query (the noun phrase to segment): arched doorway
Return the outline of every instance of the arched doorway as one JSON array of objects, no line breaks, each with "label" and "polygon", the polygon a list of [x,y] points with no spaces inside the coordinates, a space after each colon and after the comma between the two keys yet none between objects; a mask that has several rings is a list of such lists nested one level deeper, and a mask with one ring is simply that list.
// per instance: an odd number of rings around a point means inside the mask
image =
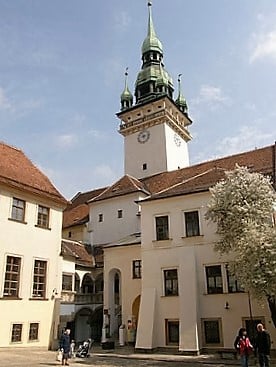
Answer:
[{"label": "arched doorway", "polygon": [[82,309],[78,311],[75,317],[75,339],[76,343],[80,343],[89,338],[91,338],[91,329],[92,311],[88,308],[82,308]]},{"label": "arched doorway", "polygon": [[91,318],[91,338],[96,341],[99,342],[101,341],[102,332],[103,320],[103,307],[100,307],[94,311]]},{"label": "arched doorway", "polygon": [[139,296],[141,295],[137,296],[133,302],[132,307],[133,322],[136,324],[136,328],[138,324],[139,316],[140,302],[141,296]]},{"label": "arched doorway", "polygon": [[109,304],[108,306],[110,314],[110,335],[113,336],[117,337],[119,332],[119,327],[121,324],[121,273],[119,269],[113,269],[109,272],[109,276],[108,285],[109,283],[108,296]]},{"label": "arched doorway", "polygon": [[87,273],[87,274],[84,275],[82,282],[82,287],[81,287],[83,295],[84,294],[92,294],[93,292],[94,285],[93,282],[91,275]]}]

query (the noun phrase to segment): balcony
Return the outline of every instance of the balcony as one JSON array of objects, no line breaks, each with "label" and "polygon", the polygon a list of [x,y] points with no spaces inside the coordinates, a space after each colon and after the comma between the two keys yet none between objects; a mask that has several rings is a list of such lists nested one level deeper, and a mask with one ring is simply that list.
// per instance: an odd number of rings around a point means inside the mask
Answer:
[{"label": "balcony", "polygon": [[66,291],[62,291],[61,296],[61,301],[62,303],[66,303],[85,304],[103,304],[103,292],[94,294],[88,294],[78,293]]}]

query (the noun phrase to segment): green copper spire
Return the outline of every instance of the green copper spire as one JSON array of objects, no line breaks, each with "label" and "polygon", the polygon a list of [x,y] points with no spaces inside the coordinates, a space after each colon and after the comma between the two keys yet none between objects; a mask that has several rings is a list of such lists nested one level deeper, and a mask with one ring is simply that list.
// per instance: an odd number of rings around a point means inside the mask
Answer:
[{"label": "green copper spire", "polygon": [[128,87],[128,68],[127,66],[125,73],[125,86],[123,91],[121,95],[121,111],[127,109],[131,107],[133,103],[133,97]]},{"label": "green copper spire", "polygon": [[186,100],[182,93],[181,88],[181,78],[182,74],[179,74],[178,77],[178,96],[176,100],[175,99],[175,103],[180,110],[185,114],[189,113],[188,112],[188,108]]},{"label": "green copper spire", "polygon": [[159,52],[163,55],[163,49],[162,44],[156,35],[153,23],[151,7],[152,7],[152,2],[148,0],[148,9],[149,13],[148,20],[148,29],[147,36],[144,41],[142,47],[142,52],[143,54],[150,51],[155,51]]},{"label": "green copper spire", "polygon": [[139,72],[136,80],[135,89],[136,104],[145,102],[156,98],[163,95],[166,95],[172,99],[173,93],[173,80],[164,67],[163,60],[163,48],[160,41],[156,35],[153,23],[151,7],[153,2],[149,1],[148,4],[148,26],[147,35],[142,46],[142,70]]}]

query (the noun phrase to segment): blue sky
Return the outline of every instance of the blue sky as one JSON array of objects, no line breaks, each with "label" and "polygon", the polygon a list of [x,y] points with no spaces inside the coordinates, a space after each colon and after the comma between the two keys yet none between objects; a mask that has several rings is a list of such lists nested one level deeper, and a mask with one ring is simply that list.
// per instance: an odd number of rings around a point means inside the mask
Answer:
[{"label": "blue sky", "polygon": [[[77,191],[85,191],[110,184],[123,174],[123,139],[117,132],[119,122],[114,114],[120,110],[120,95],[123,89],[125,67],[129,66],[129,84],[132,90],[137,74],[140,69],[141,46],[146,34],[147,24],[147,0],[108,0],[104,1],[88,0],[0,0],[0,140],[20,148],[47,174],[64,196],[71,198]],[[165,67],[173,77],[176,85],[177,74],[182,73],[183,90],[189,106],[189,113],[194,122],[190,130],[194,138],[189,144],[190,158],[191,163],[248,150],[275,143],[276,132],[276,0],[192,0],[153,0],[153,16],[156,32],[163,44]]]}]

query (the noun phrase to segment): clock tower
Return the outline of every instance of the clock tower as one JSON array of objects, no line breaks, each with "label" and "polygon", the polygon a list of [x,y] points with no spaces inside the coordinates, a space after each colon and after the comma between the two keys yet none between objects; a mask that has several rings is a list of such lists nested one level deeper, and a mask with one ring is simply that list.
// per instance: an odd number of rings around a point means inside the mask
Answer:
[{"label": "clock tower", "polygon": [[173,99],[173,81],[171,77],[164,67],[163,60],[163,47],[155,32],[152,17],[151,6],[153,6],[149,0],[148,5],[148,28],[147,35],[142,45],[142,67],[137,77],[135,87],[135,104],[133,104],[133,97],[128,87],[127,77],[128,75],[127,70],[125,76],[125,87],[121,97],[121,110],[117,115],[121,122],[119,131],[124,137],[125,173],[137,178],[141,178],[156,174],[161,172],[175,170],[189,165],[188,147],[187,144],[191,137],[187,127],[193,122],[188,115],[188,110],[186,101],[181,92],[181,73],[178,77],[178,96],[176,100]]}]

